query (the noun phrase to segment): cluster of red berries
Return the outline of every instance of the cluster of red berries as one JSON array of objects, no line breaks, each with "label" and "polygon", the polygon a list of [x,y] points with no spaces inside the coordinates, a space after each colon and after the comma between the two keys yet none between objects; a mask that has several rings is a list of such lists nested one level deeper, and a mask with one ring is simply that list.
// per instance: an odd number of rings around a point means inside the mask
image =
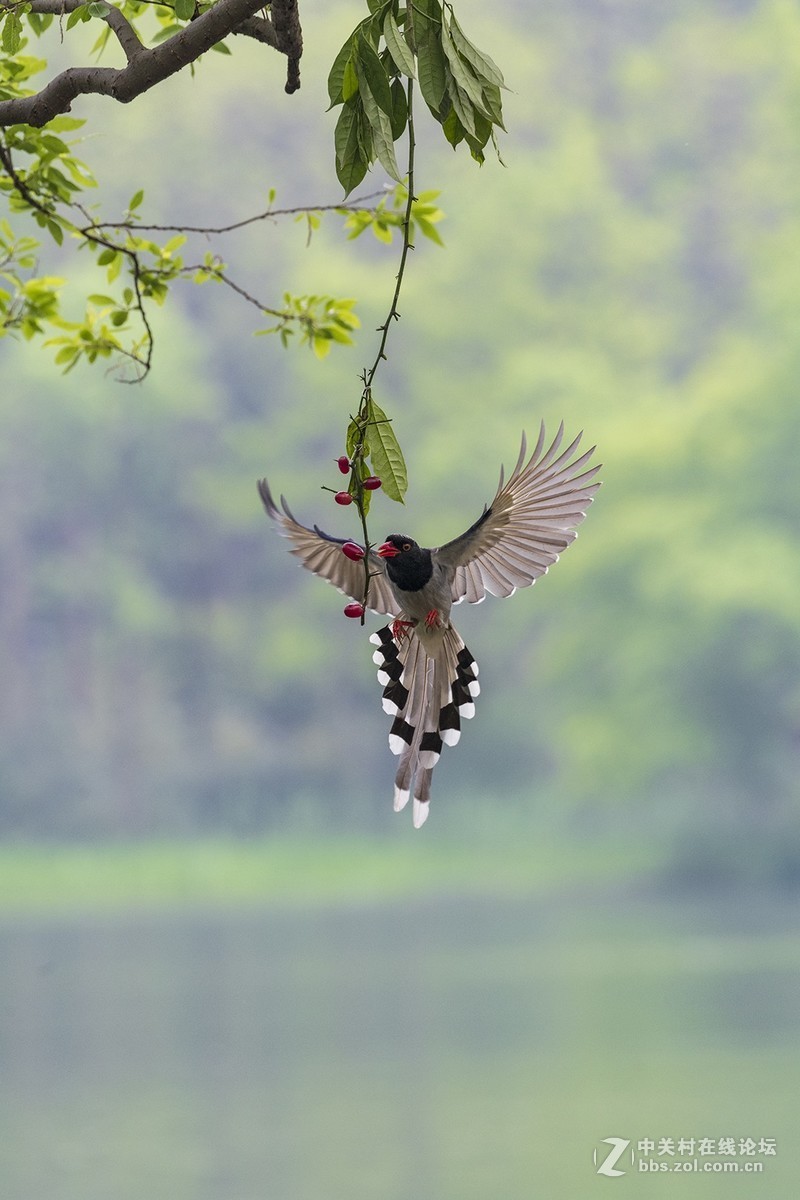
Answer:
[{"label": "cluster of red berries", "polygon": [[[370,476],[362,481],[362,487],[366,490],[370,491],[375,490],[381,487],[381,480],[376,476]],[[353,497],[348,491],[342,491],[335,493],[334,498],[337,503],[341,505],[348,505],[352,503]],[[351,469],[351,463],[347,455],[343,455],[338,458],[337,463],[339,469],[342,474],[348,474]]]},{"label": "cluster of red berries", "polygon": [[[356,543],[349,541],[342,544],[342,552],[349,559],[353,561],[362,561],[365,555],[364,549]],[[357,602],[351,602],[344,607],[344,615],[351,618],[361,618],[364,613],[364,606]],[[362,481],[362,487],[368,491],[376,490],[381,487],[381,480],[376,476],[370,476]],[[349,491],[340,491],[334,494],[334,500],[339,504],[345,506],[352,503],[353,498]],[[341,474],[348,474],[352,468],[351,460],[345,455],[338,457],[337,464]]]}]

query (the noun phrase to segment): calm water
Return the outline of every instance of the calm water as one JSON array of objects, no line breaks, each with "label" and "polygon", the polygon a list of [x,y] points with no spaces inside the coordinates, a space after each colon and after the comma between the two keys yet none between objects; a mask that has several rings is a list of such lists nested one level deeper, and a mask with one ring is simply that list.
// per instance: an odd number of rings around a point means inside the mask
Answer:
[{"label": "calm water", "polygon": [[[787,1200],[800,1188],[800,941],[794,904],[748,898],[686,902],[628,896],[591,896],[509,903],[445,899],[410,905],[284,913],[169,913],[0,924],[0,1197],[10,1200],[467,1200],[616,1196],[711,1200],[732,1195]],[[642,1172],[638,1142],[650,1138],[655,1163],[689,1162],[692,1153],[657,1154],[660,1138],[713,1139],[716,1149],[698,1164],[762,1161],[761,1173]],[[617,1163],[624,1176],[598,1176],[610,1136],[632,1142]],[[776,1155],[744,1154],[740,1141],[775,1139]],[[719,1138],[736,1138],[736,1155],[718,1155]]]}]

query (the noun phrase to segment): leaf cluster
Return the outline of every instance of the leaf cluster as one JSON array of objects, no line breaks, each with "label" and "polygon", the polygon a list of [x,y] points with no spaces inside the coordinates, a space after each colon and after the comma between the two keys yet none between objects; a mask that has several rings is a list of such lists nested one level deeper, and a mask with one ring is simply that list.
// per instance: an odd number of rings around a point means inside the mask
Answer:
[{"label": "leaf cluster", "polygon": [[278,333],[284,347],[288,346],[292,337],[299,336],[300,344],[308,344],[317,358],[322,359],[328,355],[334,343],[350,346],[353,342],[351,331],[360,327],[360,320],[353,311],[356,303],[355,299],[344,299],[323,295],[306,295],[298,296],[287,292],[283,294],[284,311],[274,313],[278,318],[278,323],[256,332],[260,335]]},{"label": "leaf cluster", "polygon": [[408,486],[408,479],[405,460],[390,419],[368,392],[358,415],[351,420],[346,433],[346,453],[352,464],[352,468],[348,490],[359,505],[364,517],[369,511],[371,492],[363,489],[363,480],[373,474],[381,479],[382,489],[387,497],[399,503],[403,502]]},{"label": "leaf cluster", "polygon": [[410,80],[417,79],[425,103],[454,149],[463,141],[476,161],[482,164],[487,143],[495,140],[495,127],[503,128],[501,90],[504,86],[502,73],[490,57],[475,46],[463,32],[450,5],[439,0],[412,0],[403,8],[398,0],[367,0],[370,11],[340,48],[329,74],[328,89],[331,108],[342,105],[334,135],[337,176],[347,195],[360,184],[372,164],[378,161],[392,179],[401,182],[394,146],[412,121],[409,93]]},{"label": "leaf cluster", "polygon": [[[392,244],[394,230],[403,231],[406,223],[408,192],[404,184],[399,184],[393,191],[391,207],[384,198],[372,209],[340,210],[346,215],[345,228],[350,230],[349,239],[356,239],[369,228],[378,240],[387,244]],[[429,190],[411,198],[410,213],[408,220],[408,239],[413,246],[417,227],[423,236],[441,246],[445,245],[435,227],[444,217],[443,211],[434,203],[440,193],[436,190]]]}]

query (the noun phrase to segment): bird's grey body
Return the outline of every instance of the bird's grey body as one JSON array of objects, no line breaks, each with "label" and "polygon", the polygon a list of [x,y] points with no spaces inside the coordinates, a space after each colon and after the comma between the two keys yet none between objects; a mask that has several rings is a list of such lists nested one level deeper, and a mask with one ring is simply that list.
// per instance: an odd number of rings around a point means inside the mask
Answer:
[{"label": "bird's grey body", "polygon": [[[564,425],[546,451],[543,424],[536,447],[527,463],[525,435],[516,466],[505,484],[502,470],[496,496],[477,521],[458,538],[435,549],[423,548],[407,535],[391,534],[381,546],[369,550],[370,608],[393,618],[392,624],[372,635],[379,680],[384,686],[383,707],[395,717],[389,737],[390,748],[400,758],[395,783],[395,809],[403,808],[413,793],[413,823],[418,828],[427,817],[432,772],[444,745],[454,745],[459,740],[461,719],[474,716],[478,667],[450,619],[452,605],[460,602],[479,603],[486,595],[509,596],[518,588],[534,584],[571,542],[600,484],[592,481],[600,466],[585,468],[594,448],[574,458],[581,435],[559,454]],[[265,479],[258,486],[267,514],[278,522],[304,565],[356,600],[364,596],[364,563],[352,561],[341,552],[345,541],[297,523],[283,498],[278,509]]]}]

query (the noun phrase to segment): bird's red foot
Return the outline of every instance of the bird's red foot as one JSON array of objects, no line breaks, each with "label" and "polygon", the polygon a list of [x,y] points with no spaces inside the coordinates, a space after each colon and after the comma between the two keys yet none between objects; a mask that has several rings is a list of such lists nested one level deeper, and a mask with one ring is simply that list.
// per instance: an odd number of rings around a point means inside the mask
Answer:
[{"label": "bird's red foot", "polygon": [[435,628],[439,628],[441,624],[440,616],[438,610],[434,609],[429,611],[425,619],[426,629],[431,630]]},{"label": "bird's red foot", "polygon": [[415,622],[397,618],[392,623],[391,631],[394,639],[400,644],[405,636],[409,636],[410,631],[414,626]]}]

